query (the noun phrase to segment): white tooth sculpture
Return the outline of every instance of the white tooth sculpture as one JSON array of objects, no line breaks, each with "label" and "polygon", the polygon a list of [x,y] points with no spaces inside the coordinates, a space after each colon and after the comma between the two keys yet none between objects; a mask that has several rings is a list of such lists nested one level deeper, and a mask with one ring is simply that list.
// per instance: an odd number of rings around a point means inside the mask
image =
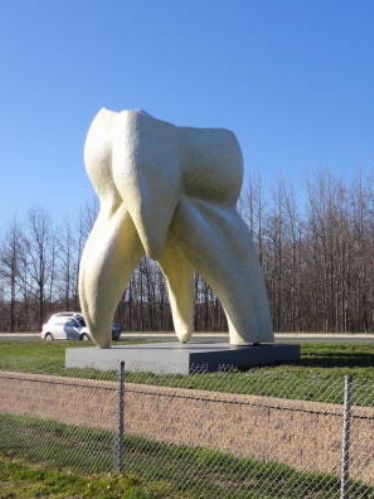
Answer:
[{"label": "white tooth sculpture", "polygon": [[248,229],[236,210],[236,203],[242,186],[243,164],[240,147],[233,133],[225,129],[210,129],[179,127],[157,119],[142,111],[133,110],[116,113],[103,108],[93,120],[86,140],[84,153],[86,168],[100,201],[100,211],[84,250],[80,266],[79,291],[82,310],[93,339],[100,348],[111,347],[111,325],[118,302],[133,272],[142,256],[146,254],[157,262],[166,278],[176,335],[181,342],[189,341],[193,333],[194,293],[193,277],[194,269],[209,283],[220,299],[228,320],[230,344],[239,345],[273,340],[272,323],[262,270]]}]

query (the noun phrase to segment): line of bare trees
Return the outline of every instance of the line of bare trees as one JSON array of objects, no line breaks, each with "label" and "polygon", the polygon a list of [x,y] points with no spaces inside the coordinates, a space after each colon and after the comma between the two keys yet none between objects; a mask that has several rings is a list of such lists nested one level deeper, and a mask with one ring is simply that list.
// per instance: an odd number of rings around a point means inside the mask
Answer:
[{"label": "line of bare trees", "polygon": [[[310,180],[296,193],[293,186],[280,178],[274,189],[264,189],[259,174],[252,178],[240,199],[239,210],[251,230],[265,275],[275,331],[374,331],[374,180],[370,177],[358,176],[355,182],[349,185],[325,172]],[[83,206],[74,224],[68,221],[56,225],[42,208],[32,208],[23,219],[16,218],[6,226],[0,227],[0,331],[38,330],[51,313],[62,310],[80,310],[77,286],[80,258],[87,237],[97,214],[97,204]],[[136,269],[117,308],[116,319],[127,330],[172,330],[172,318],[164,279],[154,262],[144,257]],[[195,330],[224,330],[228,327],[219,300],[200,276],[195,275]]]}]

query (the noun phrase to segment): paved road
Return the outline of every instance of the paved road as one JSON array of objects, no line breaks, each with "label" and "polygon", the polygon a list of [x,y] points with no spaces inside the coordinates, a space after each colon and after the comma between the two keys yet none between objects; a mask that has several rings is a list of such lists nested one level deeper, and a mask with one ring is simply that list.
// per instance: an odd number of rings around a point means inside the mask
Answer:
[{"label": "paved road", "polygon": [[[374,334],[302,334],[276,334],[275,338],[277,342],[287,343],[314,342],[324,342],[349,343],[374,344]],[[0,333],[0,341],[6,341],[10,340],[15,341],[34,341],[41,338],[38,333]],[[154,339],[155,341],[168,339],[175,340],[175,336],[158,333],[149,334],[145,333],[124,333],[123,338],[140,339],[150,340]],[[229,336],[222,334],[212,334],[199,334],[197,338],[208,341],[214,341],[221,340]]]},{"label": "paved road", "polygon": [[6,341],[10,340],[15,341],[29,341],[34,340],[40,338],[40,335],[35,333],[0,333],[0,341]]},{"label": "paved road", "polygon": [[311,342],[330,343],[334,343],[365,344],[374,344],[374,335],[370,334],[361,335],[337,334],[325,334],[321,335],[319,334],[301,335],[297,335],[291,334],[289,335],[275,335],[276,341],[284,343],[292,343]]}]

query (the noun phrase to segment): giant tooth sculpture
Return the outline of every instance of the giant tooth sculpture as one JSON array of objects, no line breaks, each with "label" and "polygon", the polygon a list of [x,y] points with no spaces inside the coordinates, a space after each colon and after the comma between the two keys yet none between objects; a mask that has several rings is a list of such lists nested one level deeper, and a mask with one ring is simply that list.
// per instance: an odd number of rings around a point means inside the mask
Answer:
[{"label": "giant tooth sculpture", "polygon": [[95,117],[88,132],[84,153],[86,169],[100,201],[100,211],[83,252],[80,268],[79,292],[82,311],[94,340],[100,348],[109,348],[111,344],[111,325],[118,302],[136,266],[145,254],[157,261],[166,279],[176,335],[181,342],[187,342],[193,333],[194,294],[193,276],[195,269],[208,282],[220,299],[228,320],[230,343],[236,345],[273,341],[271,316],[261,266],[248,229],[236,210],[236,203],[242,186],[243,166],[241,150],[234,134],[226,129],[179,127],[151,116],[143,111],[129,110],[116,113],[103,108]]}]

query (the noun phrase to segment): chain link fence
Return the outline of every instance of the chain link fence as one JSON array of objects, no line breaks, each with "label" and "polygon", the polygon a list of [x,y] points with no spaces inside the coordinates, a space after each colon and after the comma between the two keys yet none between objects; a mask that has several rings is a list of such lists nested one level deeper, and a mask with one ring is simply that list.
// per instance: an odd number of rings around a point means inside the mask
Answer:
[{"label": "chain link fence", "polygon": [[136,370],[127,372],[121,363],[115,371],[103,371],[95,369],[67,369],[54,361],[9,359],[0,363],[0,452],[5,455],[61,469],[69,469],[84,473],[116,471],[133,475],[146,481],[163,483],[166,498],[259,498],[374,499],[374,381],[334,375],[319,376],[282,369],[257,369],[239,373],[230,366],[221,366],[219,373],[209,373],[206,366],[196,366],[192,374],[153,374],[150,363],[137,366]]}]

